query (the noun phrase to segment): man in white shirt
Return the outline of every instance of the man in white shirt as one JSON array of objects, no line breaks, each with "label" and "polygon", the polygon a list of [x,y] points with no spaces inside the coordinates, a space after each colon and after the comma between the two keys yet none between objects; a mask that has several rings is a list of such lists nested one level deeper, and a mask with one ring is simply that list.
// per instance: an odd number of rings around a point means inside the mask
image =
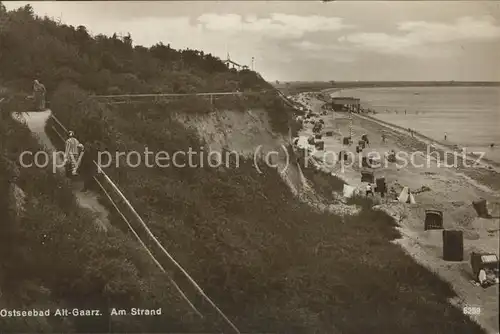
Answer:
[{"label": "man in white shirt", "polygon": [[370,193],[373,197],[374,196],[372,186],[371,184],[367,184],[366,189],[366,195],[367,197]]},{"label": "man in white shirt", "polygon": [[486,273],[484,269],[481,269],[479,272],[478,276],[478,280],[481,285],[484,285],[486,281],[487,275],[486,277]]},{"label": "man in white shirt", "polygon": [[79,150],[83,148],[83,146],[74,136],[74,135],[73,131],[69,131],[69,137],[66,141],[65,152],[65,163],[70,163],[71,165],[71,171],[73,176],[77,175],[77,171],[79,159],[78,158],[80,153]]}]

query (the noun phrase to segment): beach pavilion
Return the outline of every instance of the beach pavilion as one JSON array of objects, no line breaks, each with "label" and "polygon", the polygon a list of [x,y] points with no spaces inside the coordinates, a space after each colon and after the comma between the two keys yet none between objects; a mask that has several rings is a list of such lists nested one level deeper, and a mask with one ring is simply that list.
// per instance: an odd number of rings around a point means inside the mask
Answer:
[{"label": "beach pavilion", "polygon": [[349,97],[332,97],[331,100],[330,104],[333,110],[338,111],[351,112],[355,112],[359,113],[360,109],[360,100],[359,98]]}]

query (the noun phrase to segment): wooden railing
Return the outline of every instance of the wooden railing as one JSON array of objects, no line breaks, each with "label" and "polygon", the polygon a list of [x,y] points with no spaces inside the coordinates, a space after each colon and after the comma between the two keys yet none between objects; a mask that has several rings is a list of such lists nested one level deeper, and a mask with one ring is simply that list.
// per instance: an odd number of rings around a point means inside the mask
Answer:
[{"label": "wooden railing", "polygon": [[[98,170],[98,175],[93,177],[99,187],[139,242],[160,270],[165,273],[170,281],[192,310],[199,316],[204,319],[207,314],[222,318],[223,322],[230,328],[232,332],[241,333],[238,329],[217,305],[213,302],[196,282],[188,273],[163,246],[154,235],[132,205],[119,188],[94,160],[95,165]],[[68,131],[64,125],[55,116],[51,114],[51,118],[61,131],[54,126],[51,127],[63,142],[66,140]],[[203,307],[206,311],[202,314],[191,299],[187,296],[185,290],[191,290],[191,295],[197,295],[202,297]],[[158,259],[160,256],[167,259],[168,264],[176,277],[183,277],[183,288],[181,288],[178,281],[174,280],[165,267]]]}]

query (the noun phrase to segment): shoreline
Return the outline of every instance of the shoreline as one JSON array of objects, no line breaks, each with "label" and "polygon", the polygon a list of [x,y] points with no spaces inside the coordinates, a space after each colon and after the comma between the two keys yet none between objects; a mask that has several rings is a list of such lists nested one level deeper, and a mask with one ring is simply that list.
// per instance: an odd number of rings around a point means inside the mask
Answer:
[{"label": "shoreline", "polygon": [[439,153],[439,161],[442,162],[446,160],[442,157],[450,158],[450,154],[457,158],[458,162],[457,167],[449,169],[458,174],[463,174],[475,182],[470,182],[472,186],[478,186],[477,182],[484,188],[488,188],[491,193],[500,192],[500,167],[484,158],[477,162],[478,157],[467,153],[463,162],[462,151],[458,151],[431,138],[416,132],[414,137],[410,137],[407,130],[397,125],[368,116],[360,114],[354,114],[353,119],[361,119],[365,126],[372,128],[380,127],[381,131],[395,134],[401,139],[397,149],[405,151],[414,151],[427,152],[428,145],[432,150],[430,151]]},{"label": "shoreline", "polygon": [[[412,129],[414,133],[419,135],[422,138],[430,142],[435,145],[439,145],[449,150],[457,152],[462,152],[459,150],[463,148],[468,149],[468,147],[459,143],[444,143],[438,139],[430,137]],[[375,116],[362,112],[358,114],[352,113],[356,115],[361,115],[372,119],[377,122],[383,123],[388,126],[400,129],[407,133],[408,133],[408,129],[394,123],[389,122]],[[344,88],[340,88],[336,90],[328,89],[324,89],[322,92],[331,96],[331,95],[340,90],[353,90],[363,88],[386,88],[384,87],[346,87]],[[498,161],[482,157],[481,161],[488,165],[492,166],[492,167],[497,169],[500,174],[500,161]],[[479,156],[471,152],[466,154],[469,159],[477,159]],[[490,143],[485,143],[481,145],[478,144],[477,146],[481,146],[488,147]],[[473,87],[498,87],[496,86],[470,86]],[[407,88],[405,85],[400,87],[393,87],[396,88]],[[430,88],[435,87],[443,87],[445,86],[429,86]],[[449,86],[452,87],[465,87],[459,85],[457,86]],[[360,104],[362,111],[364,108],[362,107],[363,103]],[[421,86],[417,86],[414,88],[419,88]]]},{"label": "shoreline", "polygon": [[[415,134],[414,138],[421,139],[425,144],[425,141],[429,142],[436,146],[439,146],[446,149],[454,152],[461,153],[456,147],[460,145],[447,144],[433,138],[432,138],[412,129],[413,133]],[[368,114],[364,113],[357,114],[356,112],[352,114],[358,117],[363,117],[375,122],[379,123],[385,126],[391,130],[394,128],[399,130],[405,133],[408,133],[408,130],[401,126],[378,118]],[[500,172],[500,163],[486,158],[481,158],[481,160],[487,168],[490,166],[498,172]],[[471,160],[475,160],[479,157],[472,153],[467,153],[467,158]],[[466,149],[468,147],[461,147]]]}]

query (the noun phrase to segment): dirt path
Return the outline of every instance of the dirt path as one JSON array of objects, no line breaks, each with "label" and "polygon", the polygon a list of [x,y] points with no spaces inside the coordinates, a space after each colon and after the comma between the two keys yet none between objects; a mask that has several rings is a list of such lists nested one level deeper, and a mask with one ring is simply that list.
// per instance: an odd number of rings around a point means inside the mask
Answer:
[{"label": "dirt path", "polygon": [[[488,178],[499,178],[495,170],[486,165],[469,172],[463,168],[448,168],[438,165],[436,159],[430,159],[423,153],[416,153],[413,162],[406,167],[397,169],[395,164],[384,165],[373,170],[375,177],[385,177],[389,188],[394,187],[398,194],[404,185],[414,190],[426,185],[430,190],[415,194],[416,204],[404,204],[388,199],[378,199],[381,204],[379,207],[393,216],[399,224],[402,238],[396,241],[419,263],[425,266],[453,285],[458,297],[449,301],[460,307],[465,305],[481,307],[481,314],[473,318],[489,333],[499,333],[499,324],[498,285],[485,289],[471,284],[472,275],[469,263],[470,251],[477,250],[499,253],[498,230],[500,226],[499,219],[479,219],[472,205],[472,201],[482,198],[487,199],[492,217],[500,217],[500,197],[498,192],[488,186]],[[324,168],[346,180],[349,184],[363,188],[360,172],[365,169],[360,167],[359,157],[355,158],[354,165],[341,167],[340,164],[333,165],[332,157],[336,158],[340,150],[351,152],[352,156],[356,156],[355,145],[347,146],[342,145],[341,138],[349,135],[349,121],[347,112],[330,114],[318,117],[325,121],[325,131],[333,131],[335,136],[322,138],[325,143],[325,149],[314,154],[317,159],[324,161]],[[422,141],[394,128],[387,127],[368,118],[354,116],[353,121],[353,131],[355,144],[363,134],[367,134],[370,141],[370,147],[363,151],[378,152],[382,155],[392,149],[396,151],[415,152],[428,143]],[[442,259],[442,231],[424,231],[425,209],[442,209],[444,216],[444,229],[459,229],[464,231],[464,262],[447,262]],[[301,136],[312,136],[312,124],[307,124],[301,132]],[[311,101],[310,108],[318,113],[322,101]],[[387,133],[387,141],[382,143],[381,136],[382,130]]]},{"label": "dirt path", "polygon": [[[81,208],[89,209],[99,229],[106,231],[111,226],[108,218],[109,214],[107,210],[98,200],[98,196],[95,192],[89,191],[83,192],[83,182],[79,181],[74,181],[72,184],[74,193]],[[17,120],[26,124],[39,141],[41,145],[45,147],[48,152],[54,152],[57,150],[45,132],[45,125],[51,114],[50,110],[42,112],[31,112],[15,113],[11,116]],[[58,168],[58,172],[64,174],[65,172],[63,168]],[[58,154],[58,159],[60,158]]]}]

